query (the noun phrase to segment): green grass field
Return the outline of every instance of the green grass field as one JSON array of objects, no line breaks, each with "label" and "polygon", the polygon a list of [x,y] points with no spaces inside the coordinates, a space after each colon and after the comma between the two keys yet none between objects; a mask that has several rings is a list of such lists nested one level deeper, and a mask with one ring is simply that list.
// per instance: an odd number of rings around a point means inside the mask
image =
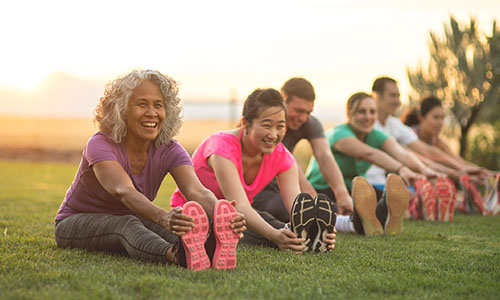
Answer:
[{"label": "green grass field", "polygon": [[[0,161],[0,299],[261,299],[324,299],[347,298],[353,299],[380,298],[398,299],[403,298],[450,298],[498,299],[500,294],[500,216],[469,216],[457,214],[454,222],[445,224],[406,220],[404,233],[400,236],[367,238],[352,234],[339,234],[336,251],[328,254],[296,254],[260,247],[240,245],[238,249],[238,267],[232,271],[204,271],[195,273],[175,266],[154,264],[133,260],[127,257],[80,250],[58,249],[53,238],[53,219],[78,166],[74,164],[36,163]],[[174,187],[171,178],[166,178],[155,204],[168,208],[168,199]]]}]

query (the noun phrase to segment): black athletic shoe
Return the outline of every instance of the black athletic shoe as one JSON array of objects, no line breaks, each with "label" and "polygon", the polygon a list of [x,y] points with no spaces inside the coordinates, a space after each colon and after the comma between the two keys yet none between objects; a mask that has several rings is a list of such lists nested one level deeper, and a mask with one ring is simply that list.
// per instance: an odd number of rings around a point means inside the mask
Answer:
[{"label": "black athletic shoe", "polygon": [[304,238],[307,240],[304,242],[305,248],[303,251],[311,251],[313,242],[315,236],[312,236],[312,231],[316,225],[316,206],[313,198],[309,194],[305,193],[300,193],[295,199],[292,207],[291,218],[291,228],[294,233],[300,238]]},{"label": "black athletic shoe", "polygon": [[328,252],[328,246],[325,241],[326,239],[326,235],[333,232],[336,220],[336,216],[334,212],[334,203],[329,197],[325,195],[320,193],[315,197],[314,201],[316,205],[316,222],[318,230],[316,237],[313,242],[312,248],[314,252]]}]

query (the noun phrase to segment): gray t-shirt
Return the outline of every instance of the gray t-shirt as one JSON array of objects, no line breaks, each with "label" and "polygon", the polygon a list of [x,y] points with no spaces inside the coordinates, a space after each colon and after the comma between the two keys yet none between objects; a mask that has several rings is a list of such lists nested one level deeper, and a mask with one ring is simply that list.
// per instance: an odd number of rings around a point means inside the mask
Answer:
[{"label": "gray t-shirt", "polygon": [[289,151],[293,153],[294,148],[299,141],[304,138],[310,141],[315,138],[324,137],[324,132],[323,127],[319,120],[313,116],[309,116],[311,117],[300,127],[296,130],[287,129],[287,131],[284,137],[282,142]]}]

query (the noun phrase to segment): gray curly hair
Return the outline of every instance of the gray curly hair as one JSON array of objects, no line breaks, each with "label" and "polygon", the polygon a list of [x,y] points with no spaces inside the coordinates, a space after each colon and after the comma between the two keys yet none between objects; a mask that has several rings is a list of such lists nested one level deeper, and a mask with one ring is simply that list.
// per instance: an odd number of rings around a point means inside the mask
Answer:
[{"label": "gray curly hair", "polygon": [[157,84],[160,89],[163,96],[166,116],[159,134],[155,140],[156,145],[163,145],[170,141],[177,133],[182,123],[182,109],[178,95],[178,83],[173,79],[154,70],[135,70],[127,74],[114,80],[106,85],[104,93],[94,111],[94,122],[98,125],[98,129],[108,134],[114,142],[120,143],[127,134],[127,125],[124,119],[127,114],[128,102],[133,91],[142,81],[147,79]]}]

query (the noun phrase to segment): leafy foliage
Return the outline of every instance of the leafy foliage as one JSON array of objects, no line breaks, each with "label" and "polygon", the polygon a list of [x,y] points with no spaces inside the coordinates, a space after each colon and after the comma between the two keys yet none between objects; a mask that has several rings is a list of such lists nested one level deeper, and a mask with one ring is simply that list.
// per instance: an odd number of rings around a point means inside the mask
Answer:
[{"label": "leafy foliage", "polygon": [[[500,120],[498,120],[491,126],[488,125],[478,129],[479,132],[471,139],[469,150],[467,152],[466,157],[469,161],[492,170],[500,170]],[[487,130],[480,130],[484,128]]]},{"label": "leafy foliage", "polygon": [[413,70],[407,69],[408,77],[413,90],[410,96],[411,103],[415,103],[424,96],[434,95],[443,100],[444,104],[453,114],[452,124],[460,126],[461,133],[460,140],[460,153],[462,157],[467,148],[467,136],[472,125],[478,122],[486,122],[498,119],[500,112],[500,32],[495,20],[493,23],[491,36],[487,36],[479,30],[475,19],[472,17],[468,25],[461,25],[451,16],[449,26],[444,25],[444,37],[431,31],[429,44],[430,60],[426,70],[421,64]]}]

